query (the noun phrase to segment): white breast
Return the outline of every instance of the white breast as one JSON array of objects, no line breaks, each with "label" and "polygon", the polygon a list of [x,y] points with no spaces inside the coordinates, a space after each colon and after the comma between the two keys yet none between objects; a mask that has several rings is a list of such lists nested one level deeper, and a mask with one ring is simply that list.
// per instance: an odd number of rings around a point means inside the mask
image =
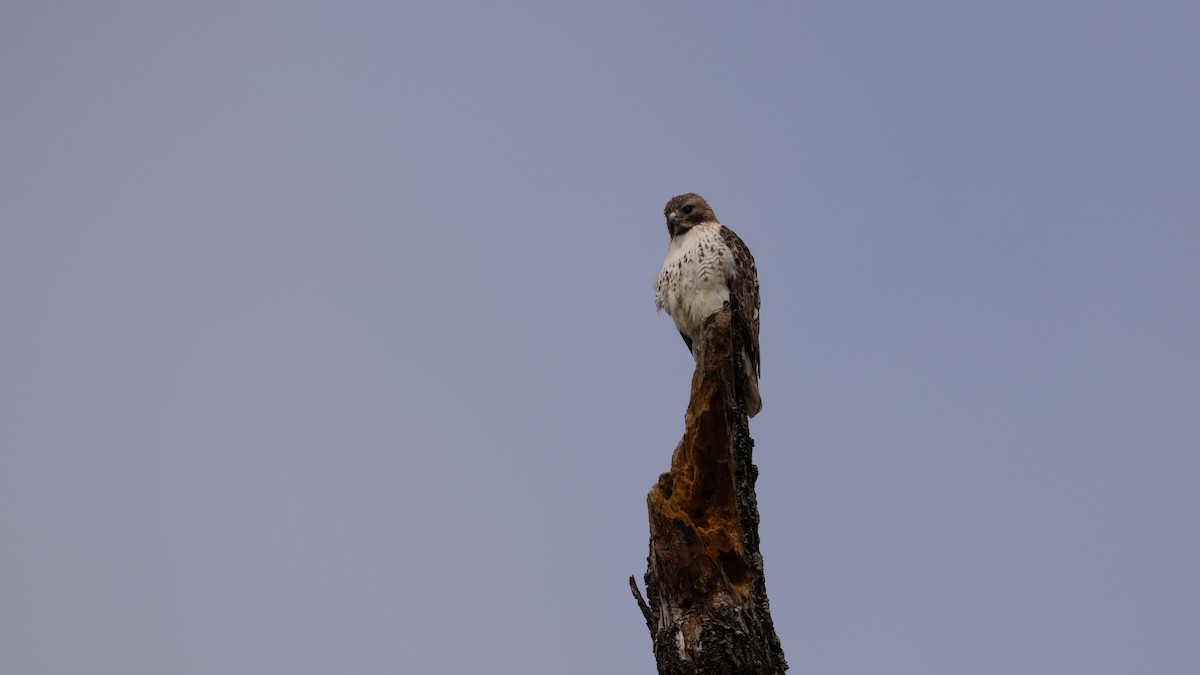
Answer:
[{"label": "white breast", "polygon": [[716,223],[703,223],[671,239],[664,264],[656,282],[656,307],[670,314],[678,330],[694,340],[699,337],[701,321],[720,310],[729,297],[729,281],[734,273],[734,257],[720,235],[720,225]]}]

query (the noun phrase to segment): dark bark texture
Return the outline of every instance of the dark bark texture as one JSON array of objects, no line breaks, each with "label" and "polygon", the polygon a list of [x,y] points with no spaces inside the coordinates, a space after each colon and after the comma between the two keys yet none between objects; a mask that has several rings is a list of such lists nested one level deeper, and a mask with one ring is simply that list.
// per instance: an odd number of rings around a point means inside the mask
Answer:
[{"label": "dark bark texture", "polygon": [[785,672],[787,664],[770,616],[758,536],[759,516],[755,492],[757,469],[752,462],[752,444],[745,410],[741,360],[741,336],[733,329],[736,306],[728,306],[705,321],[685,422],[685,434],[673,454],[670,472],[662,474],[648,494],[650,549],[645,580],[648,602],[643,599],[632,576],[629,582],[650,630],[659,673],[664,675],[725,674],[768,675]]}]

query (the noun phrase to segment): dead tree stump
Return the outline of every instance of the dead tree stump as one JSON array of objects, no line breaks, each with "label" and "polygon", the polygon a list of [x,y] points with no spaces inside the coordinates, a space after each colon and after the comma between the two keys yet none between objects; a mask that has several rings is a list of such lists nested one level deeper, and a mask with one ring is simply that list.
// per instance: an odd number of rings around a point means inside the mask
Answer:
[{"label": "dead tree stump", "polygon": [[759,516],[755,492],[757,469],[752,462],[752,441],[745,412],[740,337],[732,327],[736,303],[706,319],[685,419],[685,434],[673,453],[670,472],[662,474],[648,494],[650,549],[645,577],[648,602],[642,597],[632,576],[629,583],[650,630],[660,675],[770,675],[784,672],[788,667],[770,615],[758,535]]}]

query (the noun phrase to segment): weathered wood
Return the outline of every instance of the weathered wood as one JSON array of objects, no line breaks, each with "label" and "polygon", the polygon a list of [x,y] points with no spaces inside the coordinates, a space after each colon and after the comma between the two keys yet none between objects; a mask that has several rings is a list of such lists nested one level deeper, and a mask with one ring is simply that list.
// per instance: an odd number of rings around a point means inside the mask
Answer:
[{"label": "weathered wood", "polygon": [[752,462],[753,441],[749,435],[741,362],[741,337],[732,327],[736,305],[728,306],[705,321],[682,439],[673,453],[670,472],[662,474],[649,493],[650,550],[645,578],[648,601],[643,600],[631,576],[631,586],[651,633],[659,673],[665,675],[770,675],[784,672],[788,667],[770,617],[758,533],[759,517],[755,493],[757,469]]}]

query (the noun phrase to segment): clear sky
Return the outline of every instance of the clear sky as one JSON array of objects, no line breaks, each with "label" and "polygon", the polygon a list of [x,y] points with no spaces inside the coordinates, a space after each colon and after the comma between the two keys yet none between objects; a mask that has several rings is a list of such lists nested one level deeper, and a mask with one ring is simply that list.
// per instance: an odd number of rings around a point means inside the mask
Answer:
[{"label": "clear sky", "polygon": [[654,672],[649,638],[625,579],[646,569],[646,495],[680,437],[692,363],[668,316],[655,314],[651,284],[668,244],[661,206],[679,192],[698,191],[755,252],[762,282],[762,413],[753,421],[768,594],[792,672],[828,675],[1195,675],[1200,667],[1200,4],[1191,1],[462,3],[15,2],[0,6],[0,669],[11,675],[432,673],[597,674]]}]

